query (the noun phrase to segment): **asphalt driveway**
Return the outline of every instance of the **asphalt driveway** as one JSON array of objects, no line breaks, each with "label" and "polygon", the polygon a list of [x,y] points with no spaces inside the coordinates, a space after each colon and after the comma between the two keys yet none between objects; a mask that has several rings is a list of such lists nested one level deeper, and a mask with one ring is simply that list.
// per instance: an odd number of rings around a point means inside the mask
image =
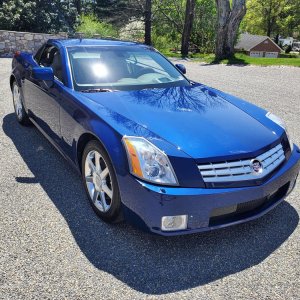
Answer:
[{"label": "asphalt driveway", "polygon": [[[182,237],[166,238],[150,235],[139,231],[126,224],[111,226],[100,221],[89,206],[79,177],[59,154],[34,127],[22,127],[15,120],[8,82],[11,59],[0,59],[0,245],[0,299],[153,299],[299,299],[300,289],[300,230],[299,226],[300,198],[300,183],[286,200],[270,213],[256,221],[219,231]],[[190,78],[242,97],[277,114],[286,120],[293,140],[300,145],[299,117],[300,113],[300,68],[203,65],[185,62]]]}]

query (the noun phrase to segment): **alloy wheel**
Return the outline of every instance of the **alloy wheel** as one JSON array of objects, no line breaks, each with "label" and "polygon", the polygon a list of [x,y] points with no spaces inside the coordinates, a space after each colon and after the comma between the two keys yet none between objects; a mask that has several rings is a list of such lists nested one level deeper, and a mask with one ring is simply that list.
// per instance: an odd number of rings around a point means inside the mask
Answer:
[{"label": "alloy wheel", "polygon": [[19,120],[21,120],[23,116],[23,108],[21,94],[18,86],[15,83],[13,90],[13,101],[16,114]]},{"label": "alloy wheel", "polygon": [[106,213],[110,208],[112,204],[113,194],[113,187],[111,177],[107,163],[101,154],[96,150],[92,150],[87,154],[85,162],[84,171],[86,185],[90,196],[95,206],[102,212]]}]

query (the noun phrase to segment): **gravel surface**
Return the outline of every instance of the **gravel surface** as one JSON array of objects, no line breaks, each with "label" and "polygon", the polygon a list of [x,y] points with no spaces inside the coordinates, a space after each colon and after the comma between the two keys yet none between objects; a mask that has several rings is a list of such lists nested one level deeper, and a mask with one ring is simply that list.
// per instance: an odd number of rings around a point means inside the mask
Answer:
[{"label": "gravel surface", "polygon": [[[300,289],[300,230],[298,225],[300,208],[300,187],[299,182],[293,193],[280,205],[270,213],[256,221],[213,232],[173,238],[154,236],[141,232],[125,224],[110,226],[100,221],[89,206],[79,177],[58,153],[34,127],[23,127],[17,124],[14,114],[8,82],[11,59],[0,59],[0,116],[1,120],[0,145],[0,299],[180,299],[299,299]],[[190,78],[242,97],[279,115],[286,120],[290,130],[290,135],[296,143],[300,144],[299,124],[300,104],[300,68],[278,67],[243,67],[219,65],[201,65],[197,63],[185,62]]]}]

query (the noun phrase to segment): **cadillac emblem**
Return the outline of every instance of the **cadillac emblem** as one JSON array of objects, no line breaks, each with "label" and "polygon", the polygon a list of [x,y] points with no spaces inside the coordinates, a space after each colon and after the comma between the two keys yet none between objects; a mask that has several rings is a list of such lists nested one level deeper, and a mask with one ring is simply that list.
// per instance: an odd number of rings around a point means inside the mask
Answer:
[{"label": "cadillac emblem", "polygon": [[252,159],[254,160],[251,160],[250,166],[253,174],[258,175],[262,173],[263,171],[263,166],[260,160],[256,159]]}]

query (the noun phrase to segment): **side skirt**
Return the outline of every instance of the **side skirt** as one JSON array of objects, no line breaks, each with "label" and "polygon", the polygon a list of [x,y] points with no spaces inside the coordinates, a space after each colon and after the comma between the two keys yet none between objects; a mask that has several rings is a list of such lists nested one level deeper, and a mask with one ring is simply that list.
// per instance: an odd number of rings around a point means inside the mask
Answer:
[{"label": "side skirt", "polygon": [[59,145],[52,140],[39,125],[35,122],[33,118],[30,117],[30,120],[39,131],[50,143],[63,157],[73,168],[80,176],[81,174],[81,173],[76,164],[67,156],[65,154]]}]

